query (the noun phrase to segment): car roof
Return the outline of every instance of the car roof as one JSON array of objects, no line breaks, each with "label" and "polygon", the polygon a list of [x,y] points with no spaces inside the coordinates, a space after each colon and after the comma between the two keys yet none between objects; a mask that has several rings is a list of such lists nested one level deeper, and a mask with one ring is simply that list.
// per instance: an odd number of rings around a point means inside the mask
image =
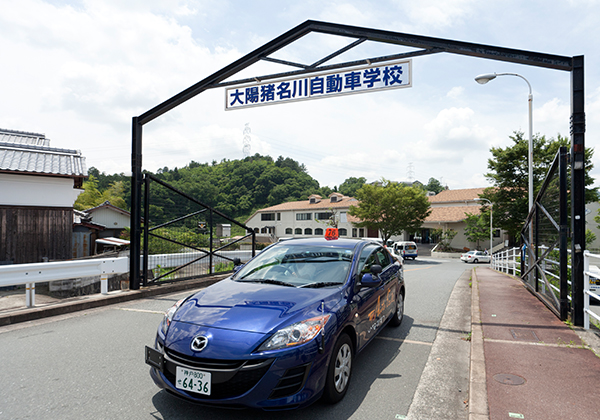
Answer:
[{"label": "car roof", "polygon": [[276,246],[280,245],[289,246],[329,246],[335,248],[340,248],[353,249],[360,244],[372,244],[381,246],[382,244],[373,240],[363,239],[359,239],[341,238],[333,240],[328,240],[322,237],[316,238],[295,238],[276,243]]}]

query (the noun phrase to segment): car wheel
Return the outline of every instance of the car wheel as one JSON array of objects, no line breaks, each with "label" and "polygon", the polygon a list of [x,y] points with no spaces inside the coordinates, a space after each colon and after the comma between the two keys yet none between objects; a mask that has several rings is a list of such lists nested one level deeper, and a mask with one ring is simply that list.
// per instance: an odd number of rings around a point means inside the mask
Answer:
[{"label": "car wheel", "polygon": [[478,259],[474,259],[473,262],[474,263],[478,263]]},{"label": "car wheel", "polygon": [[330,403],[338,403],[345,395],[350,381],[353,357],[353,348],[351,340],[347,334],[342,334],[338,339],[333,349],[328,368],[328,372],[324,392],[324,399]]},{"label": "car wheel", "polygon": [[404,304],[404,298],[402,294],[403,293],[399,293],[397,299],[397,301],[395,311],[389,323],[390,325],[395,327],[399,326],[402,322],[403,318]]}]

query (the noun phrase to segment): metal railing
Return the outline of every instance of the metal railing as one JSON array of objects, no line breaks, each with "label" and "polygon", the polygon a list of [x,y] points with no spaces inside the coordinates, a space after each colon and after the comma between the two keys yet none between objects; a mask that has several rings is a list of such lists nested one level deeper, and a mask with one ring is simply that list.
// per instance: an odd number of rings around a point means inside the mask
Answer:
[{"label": "metal railing", "polygon": [[491,268],[495,270],[515,276],[520,276],[521,271],[520,268],[520,252],[519,248],[514,248],[505,250],[492,254],[491,264]]},{"label": "metal railing", "polygon": [[0,266],[0,287],[26,285],[26,307],[35,307],[35,287],[36,283],[62,280],[82,277],[95,276],[100,276],[101,288],[101,294],[108,294],[108,276],[112,274],[121,274],[129,271],[129,257],[121,257],[117,258],[93,259],[75,261],[68,261],[41,263],[19,264]]},{"label": "metal railing", "polygon": [[590,329],[590,316],[600,322],[600,316],[590,310],[590,297],[591,297],[600,301],[600,268],[596,265],[591,265],[589,260],[595,259],[600,261],[600,255],[596,254],[593,254],[586,250],[584,253],[584,329]]}]

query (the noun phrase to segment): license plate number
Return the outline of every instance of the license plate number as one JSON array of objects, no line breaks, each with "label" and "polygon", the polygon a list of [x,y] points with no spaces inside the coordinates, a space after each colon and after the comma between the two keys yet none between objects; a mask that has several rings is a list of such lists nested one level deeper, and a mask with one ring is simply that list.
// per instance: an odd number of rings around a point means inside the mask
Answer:
[{"label": "license plate number", "polygon": [[177,366],[176,373],[176,388],[188,391],[195,392],[206,395],[211,395],[211,373],[202,371],[188,369]]}]

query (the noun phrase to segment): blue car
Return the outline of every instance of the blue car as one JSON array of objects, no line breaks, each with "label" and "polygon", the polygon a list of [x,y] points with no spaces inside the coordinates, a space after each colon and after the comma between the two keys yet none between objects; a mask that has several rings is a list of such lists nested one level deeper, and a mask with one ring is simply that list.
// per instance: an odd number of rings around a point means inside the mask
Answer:
[{"label": "blue car", "polygon": [[292,239],[271,245],[243,266],[236,268],[235,274],[176,303],[166,314],[158,329],[154,348],[146,346],[146,361],[151,367],[150,374],[157,386],[176,396],[205,405],[235,408],[249,407],[266,410],[279,410],[305,407],[321,397],[329,403],[339,402],[348,390],[355,355],[366,347],[386,324],[398,326],[403,320],[405,290],[402,265],[380,243],[363,240],[318,238],[314,239]]}]

